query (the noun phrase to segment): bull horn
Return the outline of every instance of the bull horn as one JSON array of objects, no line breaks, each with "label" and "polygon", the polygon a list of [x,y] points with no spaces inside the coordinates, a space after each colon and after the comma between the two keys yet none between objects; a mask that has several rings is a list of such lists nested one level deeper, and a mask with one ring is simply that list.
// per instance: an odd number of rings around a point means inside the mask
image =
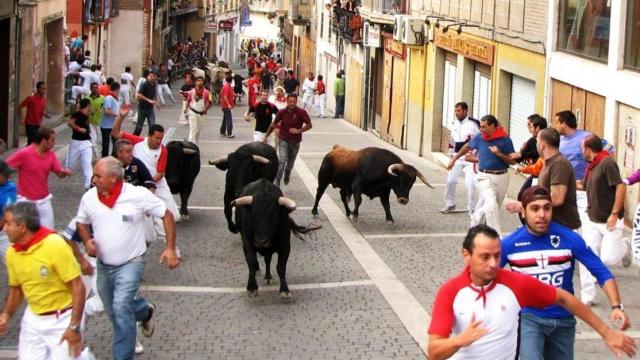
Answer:
[{"label": "bull horn", "polygon": [[295,202],[287,197],[281,196],[278,201],[280,206],[283,206],[291,211],[295,210],[297,206]]},{"label": "bull horn", "polygon": [[417,175],[416,175],[424,184],[433,189],[434,189],[434,186],[433,186],[428,182],[426,178],[420,171],[416,169]]},{"label": "bull horn", "polygon": [[270,160],[262,156],[256,155],[252,155],[254,161],[260,163],[265,164],[269,164]]},{"label": "bull horn", "polygon": [[251,205],[253,201],[253,196],[244,196],[234,200],[231,202],[231,206],[237,207],[235,206]]},{"label": "bull horn", "polygon": [[209,161],[209,165],[217,165],[228,161],[228,155],[224,155],[217,158],[212,161]]},{"label": "bull horn", "polygon": [[403,164],[399,163],[397,163],[390,165],[388,168],[388,173],[393,176],[399,176],[394,172],[397,170],[402,170],[403,168]]},{"label": "bull horn", "polygon": [[183,153],[186,155],[192,155],[196,154],[196,150],[193,149],[183,148]]}]

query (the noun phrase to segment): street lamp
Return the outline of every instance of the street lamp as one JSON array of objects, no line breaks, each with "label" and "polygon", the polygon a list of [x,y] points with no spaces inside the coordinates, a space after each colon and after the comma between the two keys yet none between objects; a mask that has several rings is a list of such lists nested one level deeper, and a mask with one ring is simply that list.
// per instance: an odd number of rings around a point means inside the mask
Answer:
[{"label": "street lamp", "polygon": [[454,26],[458,26],[458,28],[456,30],[456,31],[459,36],[462,32],[462,28],[465,27],[473,27],[477,28],[479,27],[478,25],[462,23],[453,23],[455,24],[451,24],[444,27],[443,32],[444,33],[446,33],[449,29],[449,28]]}]

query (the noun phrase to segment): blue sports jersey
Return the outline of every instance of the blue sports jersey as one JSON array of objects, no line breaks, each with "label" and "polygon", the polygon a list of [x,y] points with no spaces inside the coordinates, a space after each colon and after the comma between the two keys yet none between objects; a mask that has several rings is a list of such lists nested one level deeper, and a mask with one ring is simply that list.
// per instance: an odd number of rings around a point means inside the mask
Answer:
[{"label": "blue sports jersey", "polygon": [[[530,233],[524,225],[502,240],[501,266],[504,267],[508,263],[512,271],[530,275],[535,277],[544,283],[561,288],[573,294],[573,275],[576,259],[586,266],[601,286],[613,276],[609,270],[587,245],[579,235],[565,226],[552,222],[546,234],[539,236]],[[571,317],[572,314],[560,306],[553,305],[543,309],[525,308],[521,312],[530,313],[543,318],[558,318]]]}]

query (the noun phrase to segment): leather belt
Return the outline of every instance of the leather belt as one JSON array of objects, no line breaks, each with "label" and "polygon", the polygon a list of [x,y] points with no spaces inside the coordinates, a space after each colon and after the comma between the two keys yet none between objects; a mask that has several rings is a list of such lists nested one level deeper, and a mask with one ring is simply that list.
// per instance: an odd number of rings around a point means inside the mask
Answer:
[{"label": "leather belt", "polygon": [[197,111],[190,107],[189,108],[190,110],[195,113],[202,116],[203,114],[204,116],[205,112],[201,112]]},{"label": "leather belt", "polygon": [[495,175],[499,175],[506,174],[507,172],[507,170],[485,170],[481,169],[478,171],[485,173]]},{"label": "leather belt", "polygon": [[71,305],[67,307],[59,310],[55,310],[42,313],[41,313],[37,315],[42,316],[57,315],[58,316],[64,313],[73,308],[73,306]]}]

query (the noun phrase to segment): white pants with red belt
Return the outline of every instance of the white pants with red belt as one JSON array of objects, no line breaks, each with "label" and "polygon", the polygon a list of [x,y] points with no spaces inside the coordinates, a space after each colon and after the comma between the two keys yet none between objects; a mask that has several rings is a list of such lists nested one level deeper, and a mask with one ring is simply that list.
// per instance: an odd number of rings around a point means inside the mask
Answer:
[{"label": "white pants with red belt", "polygon": [[54,213],[52,205],[51,200],[53,196],[50,194],[45,197],[41,199],[35,200],[31,200],[19,195],[17,199],[18,202],[27,201],[33,202],[36,206],[39,214],[41,227],[42,226],[46,227],[50,229],[55,229]]},{"label": "white pants with red belt", "polygon": [[65,331],[70,325],[72,309],[60,314],[46,315],[42,316],[33,313],[27,305],[22,319],[18,345],[18,357],[22,360],[45,360],[80,359],[85,360],[94,359],[87,347],[77,358],[70,357],[68,343],[66,342],[59,343]]},{"label": "white pants with red belt", "polygon": [[322,93],[324,94],[319,94],[317,97],[318,100],[316,104],[317,109],[316,109],[318,117],[325,117],[325,113],[326,101],[327,97],[326,93]]}]

